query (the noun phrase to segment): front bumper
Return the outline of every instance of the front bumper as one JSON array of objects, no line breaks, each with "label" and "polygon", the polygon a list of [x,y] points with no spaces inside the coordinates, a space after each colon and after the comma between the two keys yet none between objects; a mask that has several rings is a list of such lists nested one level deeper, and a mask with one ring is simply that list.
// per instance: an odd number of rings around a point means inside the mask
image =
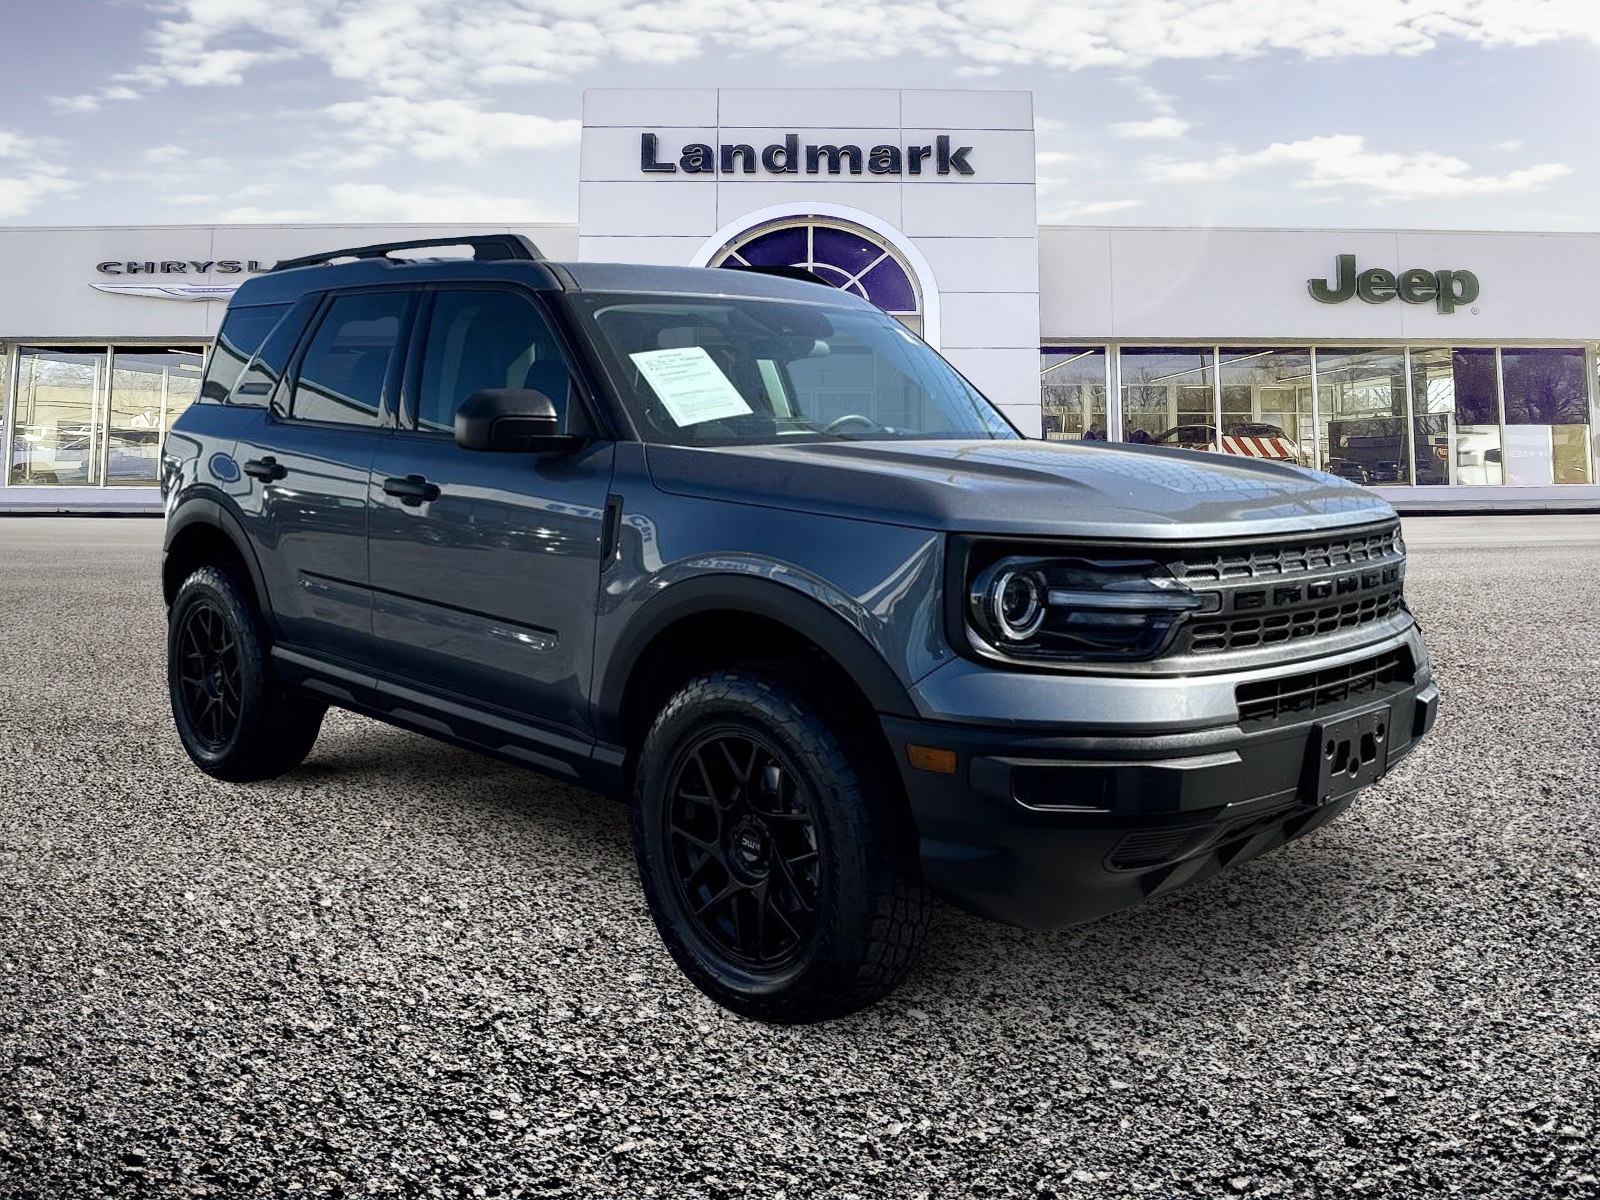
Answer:
[{"label": "front bumper", "polygon": [[[1119,735],[1098,725],[1093,734],[1000,728],[885,717],[882,724],[902,774],[918,831],[924,877],[932,888],[971,912],[1006,923],[1040,930],[1083,922],[1143,901],[1275,848],[1330,821],[1352,804],[1359,789],[1394,767],[1434,725],[1439,695],[1423,660],[1412,677],[1293,715],[1162,734]],[[956,772],[943,775],[911,767],[906,751],[910,744],[956,751]]]}]

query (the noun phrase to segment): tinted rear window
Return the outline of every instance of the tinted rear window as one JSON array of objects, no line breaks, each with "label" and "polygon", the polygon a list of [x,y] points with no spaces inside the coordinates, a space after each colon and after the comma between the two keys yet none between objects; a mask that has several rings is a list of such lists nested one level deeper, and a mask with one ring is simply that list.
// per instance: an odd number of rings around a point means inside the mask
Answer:
[{"label": "tinted rear window", "polygon": [[[201,400],[217,402],[229,401],[240,376],[250,360],[260,349],[268,335],[289,308],[288,304],[229,308],[205,369],[201,391]],[[244,397],[244,403],[265,404],[265,397]],[[233,397],[233,402],[240,402],[239,397]]]}]

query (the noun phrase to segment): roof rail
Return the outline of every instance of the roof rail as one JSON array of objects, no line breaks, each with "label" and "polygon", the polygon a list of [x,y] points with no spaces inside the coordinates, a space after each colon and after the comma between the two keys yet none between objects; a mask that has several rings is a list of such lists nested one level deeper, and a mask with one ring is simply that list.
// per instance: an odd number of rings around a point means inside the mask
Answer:
[{"label": "roof rail", "polygon": [[337,259],[387,259],[393,251],[438,246],[470,246],[474,249],[473,261],[484,262],[517,260],[522,261],[537,261],[545,258],[531,240],[521,234],[485,234],[410,240],[329,251],[278,262],[272,271],[280,271],[328,264]]}]

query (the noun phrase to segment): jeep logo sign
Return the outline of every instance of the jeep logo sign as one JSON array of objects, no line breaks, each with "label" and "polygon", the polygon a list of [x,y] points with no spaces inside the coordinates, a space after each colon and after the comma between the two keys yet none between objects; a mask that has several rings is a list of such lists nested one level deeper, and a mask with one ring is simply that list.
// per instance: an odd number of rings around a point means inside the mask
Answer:
[{"label": "jeep logo sign", "polygon": [[864,169],[874,175],[928,174],[973,176],[976,172],[968,161],[973,146],[952,147],[950,135],[938,134],[933,145],[875,145],[865,152],[857,145],[801,145],[797,134],[787,134],[782,143],[769,144],[758,153],[750,144],[723,144],[716,149],[706,143],[683,144],[677,161],[661,161],[658,135],[643,132],[640,143],[640,171],[647,174],[676,173],[717,175],[756,174],[758,161],[764,172],[776,175],[804,173],[814,175],[821,173],[861,175]]},{"label": "jeep logo sign", "polygon": [[1434,303],[1441,314],[1451,314],[1459,305],[1469,304],[1478,299],[1480,292],[1479,280],[1472,272],[1465,270],[1443,270],[1436,272],[1423,269],[1409,269],[1397,275],[1383,268],[1370,268],[1357,274],[1355,254],[1336,255],[1336,283],[1332,285],[1325,279],[1308,279],[1308,290],[1313,299],[1324,304],[1343,303],[1354,296],[1369,304],[1381,304],[1398,297],[1402,302],[1410,304]]}]

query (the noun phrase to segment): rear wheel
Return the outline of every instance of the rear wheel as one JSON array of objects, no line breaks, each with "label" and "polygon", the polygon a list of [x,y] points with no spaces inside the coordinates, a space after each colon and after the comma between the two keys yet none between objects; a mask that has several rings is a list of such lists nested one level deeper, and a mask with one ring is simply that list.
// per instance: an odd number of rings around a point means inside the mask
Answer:
[{"label": "rear wheel", "polygon": [[824,715],[803,675],[782,667],[743,667],[711,672],[688,683],[662,708],[640,752],[632,830],[646,895],[660,933],[675,961],[701,990],[734,1012],[774,1022],[805,1022],[840,1016],[872,1004],[897,986],[921,954],[935,923],[938,906],[919,880],[911,831],[893,781],[866,741]]},{"label": "rear wheel", "polygon": [[276,777],[300,764],[314,745],[326,706],[282,688],[272,677],[267,641],[259,620],[234,576],[218,567],[202,567],[190,575],[179,588],[169,615],[169,691],[176,727],[185,750],[203,772],[223,780],[242,782]]}]

